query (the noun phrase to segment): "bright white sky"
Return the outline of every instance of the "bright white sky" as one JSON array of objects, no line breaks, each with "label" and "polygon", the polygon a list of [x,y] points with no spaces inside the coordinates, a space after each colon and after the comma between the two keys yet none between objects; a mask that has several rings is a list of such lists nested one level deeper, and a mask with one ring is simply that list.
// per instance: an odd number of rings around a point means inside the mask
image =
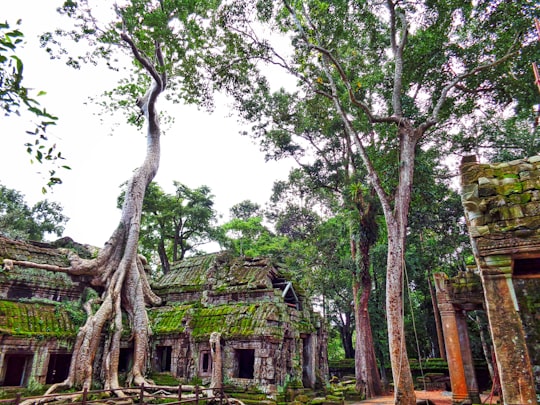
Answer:
[{"label": "bright white sky", "polygon": [[[50,59],[44,50],[39,48],[38,35],[46,31],[52,30],[62,22],[55,10],[63,1],[20,0],[12,1],[0,0],[2,12],[0,20],[6,20],[13,28],[18,19],[23,19],[20,28],[25,35],[25,46],[18,53],[24,63],[24,84],[32,89],[47,91],[46,95],[39,98],[42,105],[59,118],[57,125],[48,129],[48,135],[67,159],[65,163],[71,167],[72,171],[58,171],[63,183],[44,196],[40,190],[46,182],[48,171],[42,165],[32,164],[24,146],[28,139],[25,130],[32,127],[24,117],[0,117],[1,156],[0,161],[0,183],[24,194],[29,205],[45,198],[60,203],[69,219],[64,234],[79,242],[100,246],[106,242],[118,223],[120,212],[116,207],[119,186],[128,179],[144,158],[146,144],[144,132],[123,124],[124,117],[119,114],[104,125],[100,119],[98,106],[87,105],[88,97],[100,95],[102,91],[112,88],[120,76],[109,70],[86,66],[79,72],[67,67],[62,62]],[[240,128],[232,110],[223,102],[212,115],[191,106],[175,106],[169,112],[177,120],[162,138],[162,153],[160,169],[155,180],[168,192],[172,193],[174,179],[193,188],[205,185],[210,187],[215,197],[215,209],[227,219],[230,206],[248,199],[263,205],[268,200],[274,180],[285,179],[291,166],[291,162],[265,162],[263,154],[250,138],[239,134]]]}]

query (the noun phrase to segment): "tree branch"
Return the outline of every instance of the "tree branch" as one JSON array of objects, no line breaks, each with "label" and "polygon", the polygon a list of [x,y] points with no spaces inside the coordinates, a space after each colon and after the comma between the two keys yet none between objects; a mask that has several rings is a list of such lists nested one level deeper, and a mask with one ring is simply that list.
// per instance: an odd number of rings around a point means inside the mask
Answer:
[{"label": "tree branch", "polygon": [[[162,77],[152,63],[146,56],[142,54],[133,41],[126,33],[121,33],[121,39],[129,45],[131,50],[134,57],[143,67],[150,75],[159,86],[161,91],[163,88]],[[160,56],[162,52],[158,46]],[[163,62],[163,59],[161,55],[161,62]]]},{"label": "tree branch", "polygon": [[[336,69],[342,82],[346,88],[351,102],[362,110],[367,116],[370,122],[375,123],[399,123],[399,119],[396,117],[381,117],[374,114],[373,113],[368,105],[355,97],[353,89],[342,66],[332,53],[327,49],[319,44],[314,44],[310,41],[303,28],[295,10],[292,7],[287,0],[282,0],[285,6],[293,18],[297,26],[301,36],[304,41],[309,48],[315,50],[328,59]],[[316,28],[312,25],[311,27],[316,33]],[[307,15],[303,16],[309,21],[310,21]]]},{"label": "tree branch", "polygon": [[393,90],[392,97],[392,105],[395,117],[403,117],[402,101],[401,98],[403,78],[403,53],[408,37],[408,27],[404,12],[399,12],[399,16],[401,20],[401,37],[399,43],[396,43],[395,35],[397,31],[395,13],[395,9],[393,3],[389,0],[388,2],[391,7],[390,12],[392,17],[390,22],[394,25],[391,28],[392,39],[391,39],[395,65]]},{"label": "tree branch", "polygon": [[505,62],[513,56],[517,54],[518,51],[512,51],[517,42],[517,38],[510,47],[507,53],[502,57],[492,62],[481,65],[469,71],[457,76],[444,87],[434,107],[430,118],[420,125],[421,132],[423,132],[437,123],[440,111],[444,103],[448,99],[448,94],[453,88],[457,88],[457,86],[461,81],[478,73],[496,66]]}]

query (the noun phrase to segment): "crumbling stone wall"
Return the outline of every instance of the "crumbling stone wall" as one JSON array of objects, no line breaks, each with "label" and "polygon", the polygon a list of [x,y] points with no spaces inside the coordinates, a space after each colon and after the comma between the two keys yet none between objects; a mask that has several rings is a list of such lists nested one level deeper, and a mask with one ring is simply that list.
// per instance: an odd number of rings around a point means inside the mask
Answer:
[{"label": "crumbling stone wall", "polygon": [[[478,164],[475,157],[464,157],[461,167],[462,200],[476,262],[481,275],[486,307],[498,366],[505,403],[537,403],[531,360],[537,358],[535,345],[528,345],[525,338],[527,323],[527,305],[520,305],[516,291],[520,288],[520,293],[532,292],[536,287],[527,283],[536,283],[540,276],[540,204],[540,156],[535,156],[530,158],[495,164]],[[523,275],[518,270],[522,259],[530,260],[537,265],[526,274],[526,281],[522,281]],[[538,328],[536,321],[534,328]]]}]

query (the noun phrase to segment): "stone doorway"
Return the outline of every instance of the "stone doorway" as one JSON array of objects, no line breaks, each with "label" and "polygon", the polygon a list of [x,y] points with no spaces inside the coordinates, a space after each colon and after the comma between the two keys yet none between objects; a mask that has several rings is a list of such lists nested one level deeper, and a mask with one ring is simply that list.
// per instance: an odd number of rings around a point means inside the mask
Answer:
[{"label": "stone doorway", "polygon": [[303,351],[302,383],[305,388],[314,388],[314,380],[313,357],[313,353],[311,345],[311,336],[306,337],[302,338],[303,348],[302,353]]},{"label": "stone doorway", "polygon": [[171,371],[171,367],[172,347],[170,346],[158,346],[156,350],[158,363],[157,365],[158,371],[162,372],[166,372]]},{"label": "stone doorway", "polygon": [[252,379],[254,378],[254,364],[255,356],[254,349],[236,349],[236,356],[238,375],[235,377],[239,378]]},{"label": "stone doorway", "polygon": [[68,376],[71,360],[72,354],[51,354],[49,360],[48,369],[46,379],[46,384],[52,384],[64,381]]},{"label": "stone doorway", "polygon": [[7,354],[4,359],[5,363],[5,375],[3,385],[6,386],[25,386],[27,382],[31,369],[33,356],[32,354]]}]

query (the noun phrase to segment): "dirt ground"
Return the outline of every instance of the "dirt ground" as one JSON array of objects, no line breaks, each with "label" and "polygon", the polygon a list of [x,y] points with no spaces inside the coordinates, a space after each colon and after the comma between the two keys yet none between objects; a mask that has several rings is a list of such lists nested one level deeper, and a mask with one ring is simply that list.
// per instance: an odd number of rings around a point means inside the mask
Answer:
[{"label": "dirt ground", "polygon": [[[429,399],[433,403],[437,405],[452,405],[452,396],[451,392],[445,391],[415,391],[417,400],[425,399]],[[357,402],[347,402],[347,405],[354,405],[385,404],[393,404],[393,396],[386,396],[373,399]],[[493,398],[489,399],[488,395],[481,395],[481,399],[483,404],[497,404],[497,398]]]}]

